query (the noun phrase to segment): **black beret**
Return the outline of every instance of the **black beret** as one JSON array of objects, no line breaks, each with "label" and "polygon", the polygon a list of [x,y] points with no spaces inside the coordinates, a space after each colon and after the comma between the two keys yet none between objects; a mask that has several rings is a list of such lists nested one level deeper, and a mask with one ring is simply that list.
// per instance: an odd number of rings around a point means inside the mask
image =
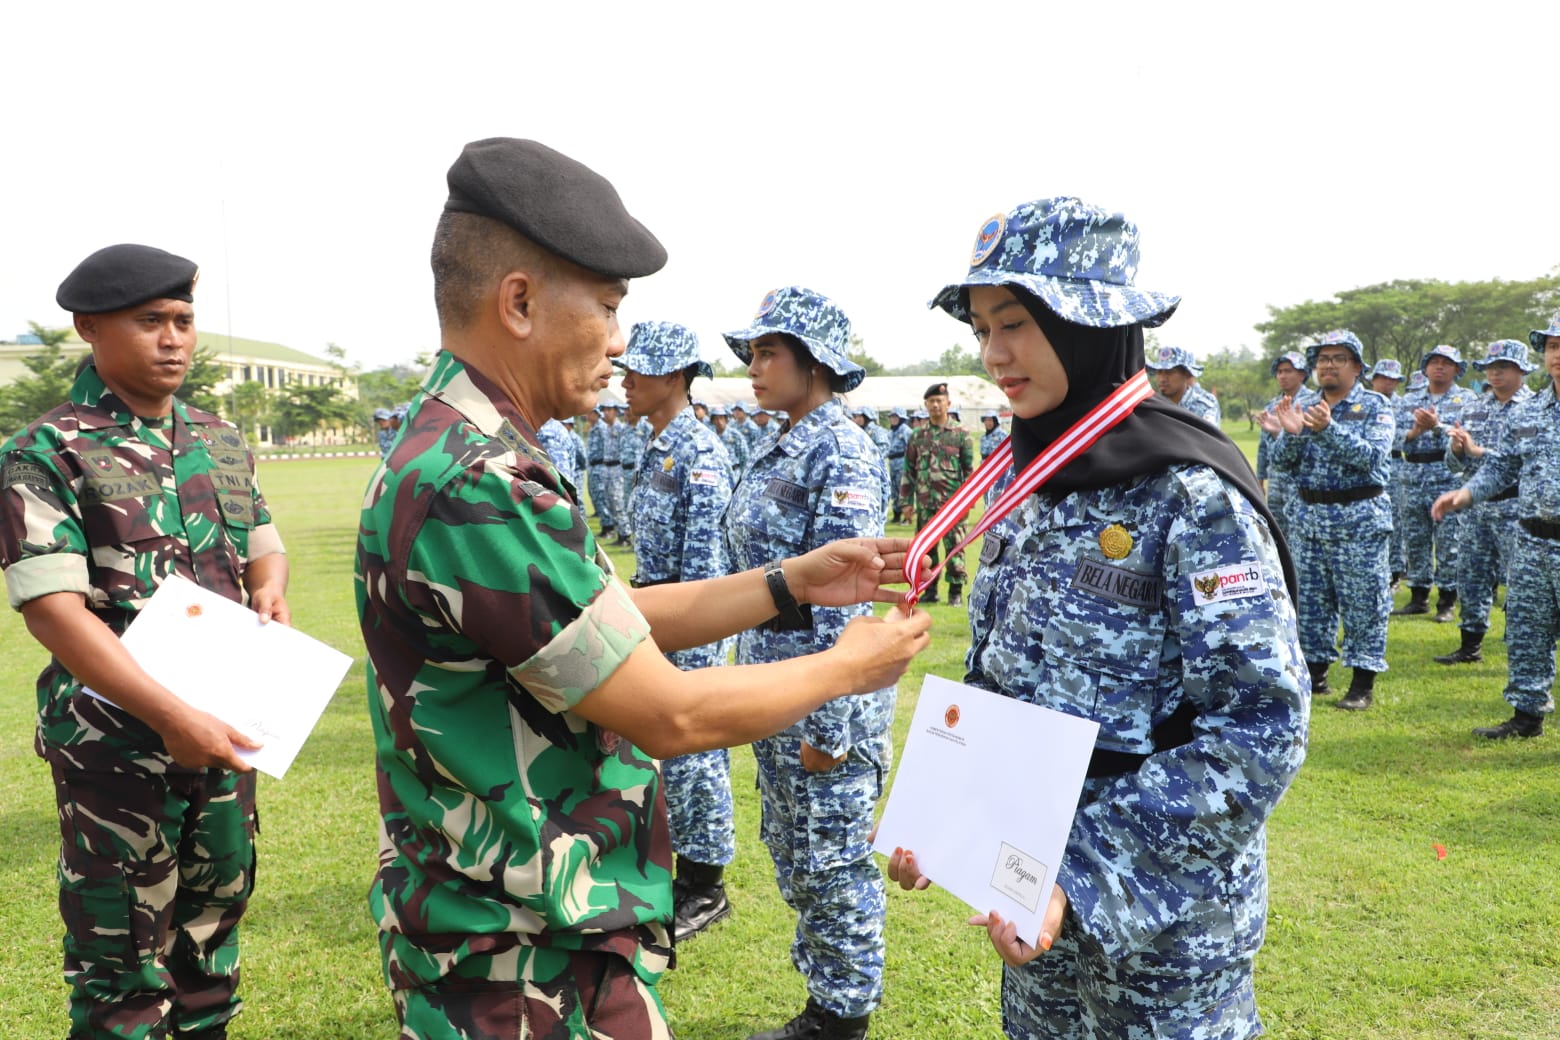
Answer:
[{"label": "black beret", "polygon": [[109,313],[156,299],[174,299],[192,303],[198,268],[194,262],[153,247],[134,244],[118,244],[100,249],[82,261],[58,287],[56,301],[61,308],[72,313],[89,314]]},{"label": "black beret", "polygon": [[923,395],[923,400],[934,396],[944,396],[948,395],[948,386],[946,382],[935,383],[928,387]]},{"label": "black beret", "polygon": [[489,138],[467,144],[447,174],[450,193],[444,210],[477,214],[504,223],[550,251],[598,274],[621,278],[643,277],[662,269],[668,256],[660,242],[626,211],[617,192],[607,180],[585,166],[537,142],[510,138]]}]

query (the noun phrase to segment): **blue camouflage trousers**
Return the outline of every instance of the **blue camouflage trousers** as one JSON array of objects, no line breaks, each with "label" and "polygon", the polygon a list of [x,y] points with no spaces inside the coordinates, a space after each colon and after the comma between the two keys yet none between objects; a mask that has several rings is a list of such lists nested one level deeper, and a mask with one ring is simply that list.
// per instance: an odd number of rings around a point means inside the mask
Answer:
[{"label": "blue camouflage trousers", "polygon": [[1298,488],[1291,476],[1269,476],[1266,485],[1266,498],[1269,509],[1277,522],[1286,541],[1292,544],[1292,539],[1296,537],[1295,518],[1298,500]]},{"label": "blue camouflage trousers", "polygon": [[662,773],[673,848],[677,854],[697,863],[723,866],[731,863],[735,854],[734,813],[730,779],[729,753],[725,748],[680,756],[662,761]]},{"label": "blue camouflage trousers", "polygon": [[1206,920],[1181,922],[1160,935],[1150,947],[1121,960],[1107,956],[1098,942],[1085,935],[1070,910],[1052,949],[1020,968],[1003,966],[1002,1011],[1004,1033],[1013,1040],[1158,1040],[1163,1037],[1190,1040],[1242,1040],[1262,1033],[1253,987],[1253,962],[1257,941],[1246,951],[1233,950],[1217,961],[1207,956]]},{"label": "blue camouflage trousers", "polygon": [[1389,463],[1391,470],[1391,482],[1388,488],[1392,511],[1393,528],[1389,537],[1389,557],[1390,573],[1394,575],[1405,575],[1407,571],[1404,537],[1405,523],[1404,519],[1408,485],[1406,469],[1412,464],[1393,458]]},{"label": "blue camouflage trousers", "polygon": [[1555,651],[1560,635],[1560,542],[1537,538],[1519,527],[1515,533],[1513,552],[1520,565],[1511,567],[1506,604],[1505,640],[1508,648],[1508,680],[1503,697],[1515,710],[1541,715],[1554,710],[1552,688],[1556,674]]},{"label": "blue camouflage trousers", "polygon": [[886,905],[882,875],[872,856],[869,840],[875,802],[880,796],[892,755],[889,733],[850,748],[845,761],[826,772],[808,773],[800,764],[800,737],[783,735],[754,742],[762,812],[761,831],[773,859],[780,895],[797,914],[797,926],[791,949],[792,961],[806,982],[809,995],[826,1010],[850,1019],[871,1013],[881,1000],[885,945],[883,933]]},{"label": "blue camouflage trousers", "polygon": [[605,482],[601,474],[605,467],[598,463],[589,467],[586,474],[586,484],[594,514],[601,519],[603,526],[611,526],[608,522],[610,518],[610,505],[606,500]]},{"label": "blue camouflage trousers", "polygon": [[890,521],[897,520],[906,503],[901,499],[899,490],[904,468],[904,459],[902,455],[897,458],[888,458],[888,465],[892,498],[892,510],[889,517]]},{"label": "blue camouflage trousers", "polygon": [[1342,660],[1345,666],[1379,672],[1388,670],[1385,655],[1391,599],[1388,566],[1388,531],[1319,531],[1303,522],[1298,527],[1299,538],[1291,544],[1298,581],[1297,607],[1301,648],[1308,663],[1330,662],[1338,658],[1338,637],[1340,618],[1343,627]]},{"label": "blue camouflage trousers", "polygon": [[[1439,522],[1431,520],[1430,507],[1439,495],[1460,486],[1460,482],[1448,474],[1448,480],[1430,479],[1408,480],[1402,487],[1402,541],[1406,582],[1413,588],[1437,587],[1454,591],[1458,586],[1458,534],[1462,520],[1462,514],[1452,512]],[[1415,464],[1411,465],[1445,467],[1437,463]]]},{"label": "blue camouflage trousers", "polygon": [[122,771],[93,772],[51,763],[63,841],[58,867],[60,912],[65,926],[64,959],[72,1037],[146,1040],[221,1028],[239,1011],[239,925],[254,884],[256,815],[254,774],[215,770],[163,773],[137,768],[132,760]]},{"label": "blue camouflage trousers", "polygon": [[1464,512],[1459,532],[1459,582],[1458,586],[1459,612],[1459,628],[1463,631],[1482,634],[1487,631],[1489,618],[1497,586],[1506,583],[1517,529],[1514,499],[1499,502],[1479,504]]},{"label": "blue camouflage trousers", "polygon": [[598,511],[601,515],[603,528],[614,528],[626,532],[628,528],[628,512],[626,508],[622,470],[620,466],[614,465],[601,465],[600,483],[602,498],[598,505]]}]

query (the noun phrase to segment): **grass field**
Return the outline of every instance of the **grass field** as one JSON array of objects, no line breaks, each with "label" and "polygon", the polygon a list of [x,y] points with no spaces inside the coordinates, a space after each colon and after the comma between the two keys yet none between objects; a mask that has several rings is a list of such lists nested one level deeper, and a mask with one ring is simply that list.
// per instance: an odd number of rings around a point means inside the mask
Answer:
[{"label": "grass field", "polygon": [[[1510,714],[1499,698],[1505,659],[1497,611],[1483,664],[1445,669],[1428,659],[1457,645],[1456,627],[1419,618],[1393,619],[1389,648],[1392,670],[1378,680],[1376,708],[1358,715],[1333,710],[1327,697],[1314,706],[1309,758],[1269,828],[1272,899],[1267,944],[1258,961],[1259,999],[1270,1035],[1281,1038],[1560,1037],[1560,734],[1498,746],[1474,741],[1469,730]],[[395,1036],[393,1009],[380,981],[377,948],[364,897],[376,857],[376,812],[361,650],[352,602],[351,569],[357,502],[371,459],[265,463],[261,477],[294,561],[291,604],[297,626],[354,656],[358,662],[285,781],[262,777],[259,887],[244,927],[245,1008],[231,1034],[241,1040],[354,1040]],[[57,834],[47,769],[32,753],[33,681],[43,656],[12,611],[0,623],[0,835],[0,1037],[17,1040],[64,1036],[65,1026],[54,881]],[[683,947],[663,990],[680,1040],[730,1040],[783,1021],[802,1006],[804,990],[786,955],[793,920],[775,890],[766,853],[758,843],[753,757],[742,748],[733,757],[740,851],[729,875],[736,912],[729,921]],[[887,992],[872,1032],[878,1038],[986,1038],[998,1036],[998,962],[956,901],[937,891],[913,895],[890,890]],[[967,634],[963,611],[936,606],[935,642],[902,685],[895,735],[902,741],[924,673],[959,677]],[[1250,451],[1253,437],[1242,429],[1235,438]],[[1347,673],[1334,669],[1334,688],[1347,685]]]}]

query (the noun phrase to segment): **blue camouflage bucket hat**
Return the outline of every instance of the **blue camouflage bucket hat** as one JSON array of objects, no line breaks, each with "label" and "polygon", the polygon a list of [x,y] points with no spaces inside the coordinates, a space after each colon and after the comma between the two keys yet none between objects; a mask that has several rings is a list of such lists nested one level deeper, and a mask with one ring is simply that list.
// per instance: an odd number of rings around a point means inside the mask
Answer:
[{"label": "blue camouflage bucket hat", "polygon": [[1201,367],[1188,349],[1176,347],[1160,347],[1146,352],[1145,367],[1151,370],[1160,371],[1173,369],[1179,367],[1184,369],[1193,376],[1201,376]]},{"label": "blue camouflage bucket hat", "polygon": [[1307,370],[1314,370],[1317,356],[1322,347],[1341,345],[1348,347],[1360,365],[1364,367],[1363,346],[1357,336],[1348,330],[1338,329],[1326,332],[1306,348]]},{"label": "blue camouflage bucket hat", "polygon": [[1365,378],[1370,379],[1379,376],[1390,378],[1402,382],[1404,376],[1400,362],[1396,359],[1390,358],[1381,359],[1365,373]]},{"label": "blue camouflage bucket hat", "polygon": [[1560,309],[1551,316],[1548,329],[1530,331],[1529,344],[1536,349],[1543,350],[1545,346],[1545,337],[1560,337]]},{"label": "blue camouflage bucket hat", "polygon": [[1158,326],[1172,315],[1181,297],[1136,288],[1133,284],[1139,262],[1138,227],[1122,214],[1109,212],[1073,197],[1057,197],[1023,203],[1008,213],[991,216],[980,226],[965,280],[942,288],[928,306],[941,308],[960,321],[968,321],[965,290],[972,286],[995,285],[1022,288],[1035,296],[1064,320],[1090,327],[1105,328],[1135,325]]},{"label": "blue camouflage bucket hat", "polygon": [[751,341],[769,334],[787,334],[800,340],[814,358],[843,378],[843,390],[847,392],[860,384],[865,375],[864,368],[848,359],[851,325],[843,310],[830,299],[809,289],[797,286],[790,286],[772,290],[765,295],[749,326],[741,330],[725,333],[724,337],[734,354],[746,364],[752,361]]},{"label": "blue camouflage bucket hat", "polygon": [[1411,374],[1409,378],[1408,385],[1409,390],[1415,390],[1422,389],[1428,385],[1428,379],[1423,372],[1416,371]]},{"label": "blue camouflage bucket hat", "polygon": [[698,339],[693,331],[679,324],[661,321],[637,322],[632,328],[625,352],[621,357],[613,359],[613,364],[643,375],[660,376],[680,371],[692,365],[697,365],[697,375],[712,379],[713,368],[700,358]]},{"label": "blue camouflage bucket hat", "polygon": [[1528,345],[1513,339],[1504,339],[1489,343],[1483,358],[1474,360],[1472,364],[1482,372],[1493,362],[1508,362],[1514,364],[1525,374],[1530,373],[1538,367],[1532,362]]},{"label": "blue camouflage bucket hat", "polygon": [[1276,376],[1279,364],[1287,362],[1296,370],[1302,373],[1308,372],[1310,367],[1306,357],[1298,351],[1291,351],[1282,354],[1274,360],[1270,367],[1270,375]]},{"label": "blue camouflage bucket hat", "polygon": [[725,404],[717,404],[709,408],[709,413],[711,417],[730,417],[730,409]]},{"label": "blue camouflage bucket hat", "polygon": [[896,417],[902,420],[907,420],[909,416],[905,408],[901,406],[896,406],[891,409],[890,414],[891,416]]},{"label": "blue camouflage bucket hat", "polygon": [[1000,422],[1000,415],[998,411],[994,409],[987,409],[980,414],[980,420],[991,419]]},{"label": "blue camouflage bucket hat", "polygon": [[1467,363],[1456,348],[1442,343],[1425,354],[1421,362],[1420,371],[1424,373],[1431,358],[1436,357],[1443,357],[1455,363],[1457,367],[1457,378],[1461,378],[1467,370]]}]

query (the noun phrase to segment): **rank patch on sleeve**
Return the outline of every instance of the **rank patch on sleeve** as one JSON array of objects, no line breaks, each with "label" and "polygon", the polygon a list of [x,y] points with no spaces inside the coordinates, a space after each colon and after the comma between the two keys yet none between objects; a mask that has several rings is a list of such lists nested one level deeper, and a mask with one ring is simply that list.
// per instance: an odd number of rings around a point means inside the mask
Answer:
[{"label": "rank patch on sleeve", "polygon": [[837,508],[856,510],[869,510],[875,508],[881,500],[881,493],[875,494],[864,489],[851,487],[836,487],[829,490],[829,499],[831,504]]},{"label": "rank patch on sleeve", "polygon": [[1257,562],[1248,562],[1192,574],[1190,580],[1195,602],[1201,604],[1266,595],[1268,591],[1262,570]]},{"label": "rank patch on sleeve", "polygon": [[717,486],[722,482],[719,471],[711,469],[692,468],[689,473],[689,483],[696,485]]}]

